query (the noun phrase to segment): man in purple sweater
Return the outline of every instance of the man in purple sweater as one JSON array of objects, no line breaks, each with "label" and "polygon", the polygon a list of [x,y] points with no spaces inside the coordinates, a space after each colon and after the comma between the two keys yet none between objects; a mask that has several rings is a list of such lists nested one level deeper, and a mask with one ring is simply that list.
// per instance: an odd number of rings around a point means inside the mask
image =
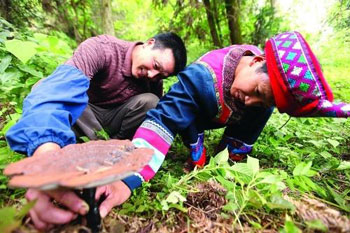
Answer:
[{"label": "man in purple sweater", "polygon": [[[102,129],[106,130],[112,138],[123,139],[131,139],[149,109],[154,108],[162,94],[162,79],[171,75],[175,75],[185,67],[187,61],[186,50],[183,42],[175,33],[163,33],[155,36],[144,43],[124,41],[108,35],[103,35],[91,38],[81,43],[72,56],[65,64],[61,65],[49,76],[36,85],[24,101],[22,118],[6,133],[7,142],[13,150],[32,157],[50,150],[56,150],[69,144],[76,143],[76,139],[84,135],[92,139],[97,139],[95,132]],[[30,211],[30,215],[36,228],[45,230],[56,224],[63,224],[71,221],[79,214],[86,214],[88,210],[87,204],[77,197],[74,193],[60,190],[45,192],[29,189],[26,194],[27,200],[37,200],[36,204]],[[105,211],[100,212],[103,218],[113,206],[123,203],[130,195],[130,190],[124,182],[119,181],[118,185],[111,184],[97,190],[98,195],[104,194],[107,198],[101,205]],[[67,209],[61,209],[52,203],[53,199],[67,207]]]}]

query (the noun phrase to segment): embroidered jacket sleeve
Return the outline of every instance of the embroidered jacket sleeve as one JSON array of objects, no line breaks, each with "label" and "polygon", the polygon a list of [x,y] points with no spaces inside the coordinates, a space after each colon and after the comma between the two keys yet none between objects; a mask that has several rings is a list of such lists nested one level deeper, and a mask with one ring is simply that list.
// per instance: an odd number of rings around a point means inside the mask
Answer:
[{"label": "embroidered jacket sleeve", "polygon": [[154,150],[153,156],[149,164],[145,166],[141,172],[127,178],[123,180],[129,187],[132,190],[141,185],[142,181],[148,181],[153,177],[160,167],[173,141],[176,134],[189,126],[194,120],[197,114],[206,114],[209,118],[213,118],[217,112],[217,102],[215,94],[214,84],[210,72],[203,66],[199,64],[192,64],[183,71],[178,74],[178,82],[172,86],[168,93],[161,99],[156,108],[148,112],[145,120],[136,132],[132,142],[138,147],[147,147]]}]

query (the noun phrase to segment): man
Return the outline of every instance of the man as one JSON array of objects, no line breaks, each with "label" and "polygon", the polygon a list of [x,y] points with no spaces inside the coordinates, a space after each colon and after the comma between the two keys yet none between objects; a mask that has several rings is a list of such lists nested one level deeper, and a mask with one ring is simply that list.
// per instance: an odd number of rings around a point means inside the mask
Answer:
[{"label": "man", "polygon": [[[11,148],[16,151],[32,157],[50,150],[56,150],[69,144],[76,143],[76,137],[85,135],[92,139],[96,139],[95,132],[104,128],[112,138],[123,139],[131,139],[149,109],[154,108],[162,94],[162,79],[171,75],[175,75],[185,67],[187,59],[185,47],[183,42],[175,33],[163,33],[155,36],[144,43],[123,41],[111,36],[104,35],[88,39],[78,46],[74,54],[64,65],[60,65],[51,75],[36,85],[24,101],[22,118],[6,133],[6,138]],[[72,220],[79,214],[87,214],[88,206],[73,193],[60,190],[41,192],[29,189],[26,194],[27,199],[31,200],[36,199],[38,203],[30,210],[30,215],[37,229],[45,230],[56,224],[63,224]],[[100,215],[105,216],[110,209],[120,202],[118,192],[130,193],[128,187],[120,180],[121,186],[116,192],[113,184],[98,189],[97,193],[107,197],[100,207],[105,208]],[[69,208],[61,209],[51,203],[53,199]]]},{"label": "man", "polygon": [[141,185],[143,181],[148,181],[153,177],[160,167],[177,133],[185,135],[185,140],[190,146],[193,165],[203,166],[206,160],[205,153],[203,131],[207,129],[226,127],[221,143],[223,148],[227,146],[232,160],[238,160],[242,158],[242,154],[249,153],[271,114],[273,106],[277,107],[280,112],[299,117],[350,117],[350,104],[342,103],[333,103],[333,98],[331,90],[323,76],[319,63],[306,41],[298,32],[286,32],[269,39],[266,44],[264,56],[257,47],[246,45],[236,45],[209,52],[203,56],[197,61],[178,74],[179,82],[173,85],[169,92],[164,96],[155,109],[149,110],[145,120],[137,130],[133,139],[134,146],[152,148],[154,152],[153,158],[140,172],[127,178],[125,182],[131,190]]}]

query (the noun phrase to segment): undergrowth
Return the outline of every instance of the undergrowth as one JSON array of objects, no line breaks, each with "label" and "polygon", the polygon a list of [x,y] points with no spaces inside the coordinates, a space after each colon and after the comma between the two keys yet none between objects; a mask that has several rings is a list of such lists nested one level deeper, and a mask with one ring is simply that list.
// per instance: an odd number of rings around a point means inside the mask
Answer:
[{"label": "undergrowth", "polygon": [[[297,211],[294,201],[306,197],[318,200],[339,211],[346,216],[350,216],[350,137],[350,121],[343,119],[317,118],[292,118],[279,114],[276,109],[255,145],[253,152],[245,161],[238,163],[229,162],[227,150],[215,155],[214,150],[224,130],[213,130],[205,132],[205,144],[208,149],[209,163],[203,168],[188,173],[183,169],[189,153],[179,138],[176,138],[163,166],[153,179],[135,191],[130,200],[114,210],[121,215],[148,218],[155,216],[164,216],[174,213],[188,214],[189,208],[187,204],[188,193],[199,193],[197,184],[204,182],[217,182],[225,189],[225,204],[220,210],[221,218],[231,219],[232,228],[243,231],[248,225],[254,232],[267,228],[266,215],[278,222],[274,230],[282,232],[310,232],[314,230],[325,231],[324,223],[317,221],[308,221],[295,215]],[[8,164],[24,157],[11,151],[4,140],[4,135],[20,116],[23,97],[27,95],[35,82],[51,73],[55,67],[71,54],[70,41],[62,35],[51,36],[40,34],[22,34],[5,21],[1,20],[0,47],[0,90],[2,94],[0,98],[0,171]],[[12,190],[7,187],[8,178],[1,173],[0,180],[0,229],[13,229],[19,226],[21,220],[30,207],[24,205],[24,189]],[[344,57],[333,57],[325,52],[321,59],[324,63],[325,74],[334,92],[335,99],[350,102],[349,80],[346,76],[350,74],[348,66],[345,62],[350,53],[340,53]],[[176,76],[165,82],[166,90],[176,81]],[[334,46],[330,42],[323,51],[337,50]],[[22,212],[16,214],[14,210],[22,208]],[[103,132],[100,137],[108,138]],[[344,51],[349,49],[342,44]],[[173,220],[168,219],[168,224]]]}]

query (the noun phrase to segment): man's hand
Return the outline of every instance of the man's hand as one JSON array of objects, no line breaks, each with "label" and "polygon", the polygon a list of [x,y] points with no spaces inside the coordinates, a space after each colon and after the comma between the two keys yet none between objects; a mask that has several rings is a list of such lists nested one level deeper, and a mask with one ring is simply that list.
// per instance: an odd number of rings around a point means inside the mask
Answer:
[{"label": "man's hand", "polygon": [[96,195],[96,200],[98,200],[103,196],[107,197],[106,198],[100,205],[99,209],[101,217],[103,218],[110,212],[113,207],[123,204],[130,196],[131,195],[131,191],[127,185],[124,182],[120,181],[116,181],[116,182],[103,186],[97,188]]},{"label": "man's hand", "polygon": [[[87,204],[82,200],[72,191],[65,190],[61,190],[41,191],[33,189],[28,189],[25,196],[28,201],[36,200],[35,206],[31,209],[29,213],[32,220],[36,228],[40,230],[46,230],[52,228],[56,224],[65,224],[75,219],[78,214],[84,215],[88,212],[89,208]],[[56,206],[51,202],[55,200],[59,203],[67,207],[67,209],[63,209]]]},{"label": "man's hand", "polygon": [[[36,228],[40,230],[46,230],[53,227],[54,224],[64,224],[69,222],[76,218],[78,214],[83,215],[87,213],[89,208],[87,204],[77,196],[74,192],[66,190],[59,190],[43,191],[32,189],[28,189],[25,196],[28,201],[36,200],[35,206],[31,209],[29,213],[32,220]],[[33,156],[37,156],[46,152],[60,149],[60,146],[55,143],[49,142],[43,144],[36,149]],[[53,204],[53,199],[60,204],[64,205],[67,209],[60,208]]]},{"label": "man's hand", "polygon": [[[86,202],[79,198],[74,192],[66,190],[61,190],[41,191],[33,189],[29,189],[25,195],[28,201],[36,200],[36,204],[29,212],[31,218],[36,228],[40,230],[46,230],[51,228],[56,224],[65,224],[75,219],[78,214],[83,215],[87,214],[89,207]],[[118,181],[111,184],[103,186],[97,188],[96,193],[96,200],[99,200],[103,196],[107,197],[101,204],[99,208],[100,214],[102,218],[106,216],[114,206],[120,205],[126,201],[130,197],[131,193],[130,189],[122,181]],[[59,145],[50,142],[41,145],[36,150],[32,156],[36,156],[49,151],[60,149]],[[66,209],[59,208],[58,206],[53,204],[54,199],[58,203],[66,207]]]},{"label": "man's hand", "polygon": [[60,148],[61,147],[57,144],[52,142],[48,142],[46,143],[45,143],[41,145],[37,148],[33,154],[33,156],[38,156],[36,155],[42,154],[49,151],[59,150]]}]

